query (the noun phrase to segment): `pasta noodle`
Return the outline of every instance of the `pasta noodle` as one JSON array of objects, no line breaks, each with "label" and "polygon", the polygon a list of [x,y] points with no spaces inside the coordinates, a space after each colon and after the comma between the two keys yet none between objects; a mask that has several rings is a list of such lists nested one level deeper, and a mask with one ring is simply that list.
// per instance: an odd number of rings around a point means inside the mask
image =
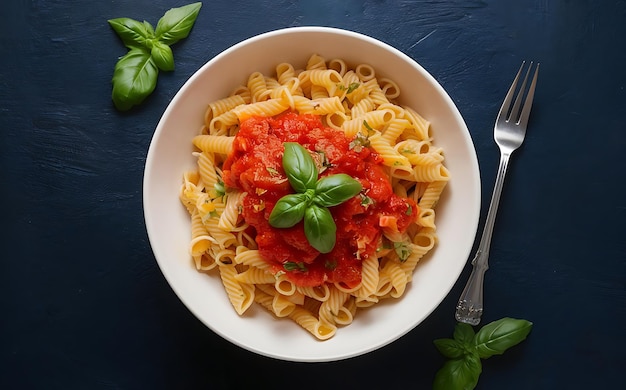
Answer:
[{"label": "pasta noodle", "polygon": [[[437,245],[435,207],[450,178],[449,172],[445,166],[443,150],[434,145],[429,122],[413,109],[398,103],[401,93],[399,86],[391,79],[377,76],[375,68],[367,64],[352,66],[342,59],[330,59],[314,54],[306,61],[303,70],[285,62],[276,65],[274,74],[251,73],[230,95],[208,104],[203,120],[204,124],[198,135],[191,140],[196,149],[197,169],[184,173],[179,198],[190,214],[191,230],[189,252],[197,271],[219,274],[226,295],[237,313],[241,316],[254,302],[280,318],[289,318],[319,340],[326,340],[334,336],[339,328],[351,324],[360,311],[383,300],[400,298],[407,290],[419,261]],[[323,125],[342,132],[355,148],[368,148],[382,161],[380,166],[396,197],[412,200],[418,209],[414,209],[406,202],[407,214],[415,213],[409,226],[401,231],[398,216],[382,214],[377,220],[380,238],[375,241],[356,237],[354,259],[359,263],[360,283],[326,282],[316,285],[300,285],[282,271],[278,271],[262,256],[253,230],[241,213],[251,193],[261,194],[268,189],[259,187],[245,190],[225,187],[223,164],[232,152],[240,125],[250,117],[273,117],[289,111],[318,116]],[[260,203],[246,206],[262,212],[266,204]],[[375,255],[360,256],[372,246],[376,246]],[[361,206],[367,208],[367,196],[362,197]],[[324,169],[324,158],[320,156],[319,166]],[[259,169],[276,169],[268,165]]]}]

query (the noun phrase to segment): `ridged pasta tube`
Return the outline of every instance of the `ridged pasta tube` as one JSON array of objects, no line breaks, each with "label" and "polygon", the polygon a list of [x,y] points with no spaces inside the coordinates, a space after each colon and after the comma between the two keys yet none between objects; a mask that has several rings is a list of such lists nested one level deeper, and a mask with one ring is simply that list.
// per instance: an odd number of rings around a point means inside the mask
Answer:
[{"label": "ridged pasta tube", "polygon": [[313,94],[313,86],[320,86],[324,88],[327,92],[329,96],[337,96],[343,93],[344,88],[340,88],[340,86],[343,86],[343,80],[341,76],[337,71],[333,70],[328,70],[314,69],[309,71],[309,79],[312,85],[311,92]]},{"label": "ridged pasta tube", "polygon": [[235,276],[236,280],[243,283],[254,284],[273,284],[275,281],[275,277],[271,273],[266,270],[253,267],[249,267],[248,269],[240,273]]},{"label": "ridged pasta tube", "polygon": [[249,250],[237,251],[235,258],[235,262],[238,264],[244,264],[249,266],[258,268],[266,270],[269,270],[269,266],[267,262],[263,259],[258,250],[252,249]]},{"label": "ridged pasta tube", "polygon": [[344,110],[340,100],[338,97],[328,97],[316,99],[310,99],[298,96],[293,97],[295,108],[299,113],[306,114],[325,115],[333,113],[340,113]]},{"label": "ridged pasta tube", "polygon": [[208,127],[212,119],[221,115],[229,111],[233,108],[239,105],[245,104],[245,101],[242,96],[238,95],[234,95],[209,103],[207,109],[205,113],[205,125]]},{"label": "ridged pasta tube", "polygon": [[190,244],[190,252],[192,256],[196,256],[201,255],[207,251],[212,244],[213,240],[203,223],[200,214],[196,211],[191,215],[192,223],[191,229],[192,233],[192,238]]},{"label": "ridged pasta tube", "polygon": [[264,116],[268,117],[277,115],[285,111],[289,108],[289,102],[282,99],[272,99],[264,101],[248,104],[250,105],[238,106],[231,111],[238,117],[239,121],[242,121],[252,116]]},{"label": "ridged pasta tube", "polygon": [[412,123],[415,135],[418,140],[426,140],[431,138],[430,133],[430,122],[425,119],[413,109],[407,106],[402,106],[405,110],[405,118],[407,119]]},{"label": "ridged pasta tube", "polygon": [[434,208],[440,197],[448,181],[449,180],[442,180],[429,183],[427,185],[422,196],[421,197],[418,202],[418,206],[421,208]]},{"label": "ridged pasta tube", "polygon": [[205,135],[196,135],[192,140],[193,144],[197,147],[204,152],[209,153],[218,153],[226,155],[229,154],[232,149],[234,138],[229,136]]},{"label": "ridged pasta tube", "polygon": [[227,264],[219,266],[219,273],[228,297],[232,305],[238,314],[241,315],[247,310],[254,301],[255,289],[254,285],[243,283],[239,283],[235,278],[237,271],[234,265]]},{"label": "ridged pasta tube", "polygon": [[263,74],[259,72],[253,72],[249,77],[247,82],[247,86],[251,93],[252,103],[261,101],[264,94],[268,89],[265,78]]}]

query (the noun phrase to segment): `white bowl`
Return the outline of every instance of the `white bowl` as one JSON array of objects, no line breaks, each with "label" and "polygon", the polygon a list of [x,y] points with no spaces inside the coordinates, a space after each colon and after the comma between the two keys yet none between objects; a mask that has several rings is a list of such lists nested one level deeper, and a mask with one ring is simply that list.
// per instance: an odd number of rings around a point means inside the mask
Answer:
[{"label": "white bowl", "polygon": [[[401,337],[422,322],[444,299],[458,278],[470,254],[478,225],[480,206],[480,180],[477,159],[471,138],[465,123],[450,97],[429,73],[408,56],[386,44],[364,35],[339,29],[319,27],[295,27],[269,32],[246,40],[222,52],[199,69],[183,86],[170,103],[157,126],[147,156],[144,180],[144,211],[147,230],[152,248],[160,268],[173,290],[192,313],[213,331],[236,345],[259,354],[283,360],[312,362],[344,359],[373,351]],[[276,319],[262,308],[254,305],[243,317],[238,316],[228,300],[219,278],[198,272],[192,264],[188,250],[190,238],[190,217],[178,198],[183,172],[196,166],[191,139],[200,129],[207,104],[227,95],[254,71],[272,74],[277,63],[288,62],[302,66],[314,52],[326,58],[342,58],[351,63],[368,63],[374,67],[378,75],[395,80],[401,89],[401,103],[412,107],[431,122],[435,145],[443,147],[451,179],[436,209],[439,244],[418,266],[412,282],[403,297],[359,312],[351,325],[340,328],[331,340],[319,341],[288,319]]]}]

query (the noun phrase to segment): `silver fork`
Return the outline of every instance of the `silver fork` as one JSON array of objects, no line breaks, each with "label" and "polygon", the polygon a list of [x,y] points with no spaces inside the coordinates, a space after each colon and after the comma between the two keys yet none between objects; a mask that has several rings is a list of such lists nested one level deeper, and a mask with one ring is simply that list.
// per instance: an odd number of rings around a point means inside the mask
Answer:
[{"label": "silver fork", "polygon": [[[483,285],[484,275],[488,267],[488,257],[494,224],[510,155],[523,143],[533,99],[540,64],[536,65],[535,71],[523,105],[520,111],[520,106],[522,102],[527,81],[533,66],[531,62],[517,94],[516,87],[525,65],[524,60],[504,100],[495,123],[494,132],[494,139],[500,150],[500,162],[492,196],[481,239],[476,254],[472,261],[473,268],[468,281],[462,293],[456,308],[455,317],[457,321],[474,325],[479,325],[483,311]],[[515,100],[511,109],[511,104],[516,94]]]}]

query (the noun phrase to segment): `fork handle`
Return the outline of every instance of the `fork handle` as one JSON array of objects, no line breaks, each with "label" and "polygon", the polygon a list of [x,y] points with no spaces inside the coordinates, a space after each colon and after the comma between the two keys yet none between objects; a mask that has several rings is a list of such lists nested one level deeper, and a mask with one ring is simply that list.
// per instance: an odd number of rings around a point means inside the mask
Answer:
[{"label": "fork handle", "polygon": [[501,152],[499,166],[492,196],[488,212],[480,242],[475,256],[472,261],[472,272],[459,300],[456,308],[455,317],[457,321],[474,325],[479,325],[483,311],[483,287],[484,275],[488,268],[488,259],[493,229],[509,160],[510,153]]}]

